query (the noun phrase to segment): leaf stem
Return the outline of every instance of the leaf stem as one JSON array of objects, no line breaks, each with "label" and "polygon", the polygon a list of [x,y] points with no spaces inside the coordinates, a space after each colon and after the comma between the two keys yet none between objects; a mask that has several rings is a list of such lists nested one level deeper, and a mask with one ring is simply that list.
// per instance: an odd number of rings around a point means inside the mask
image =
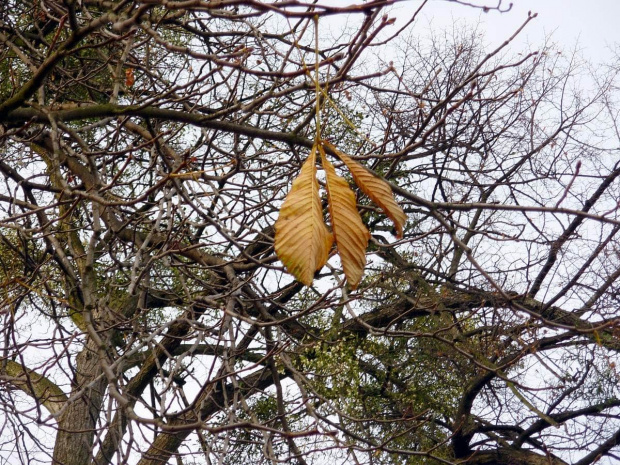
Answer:
[{"label": "leaf stem", "polygon": [[316,134],[315,139],[318,143],[321,139],[320,112],[320,97],[321,91],[319,81],[319,43],[318,39],[319,29],[318,25],[319,23],[319,17],[317,13],[313,18],[315,26],[315,72],[314,79],[315,83],[316,101]]}]

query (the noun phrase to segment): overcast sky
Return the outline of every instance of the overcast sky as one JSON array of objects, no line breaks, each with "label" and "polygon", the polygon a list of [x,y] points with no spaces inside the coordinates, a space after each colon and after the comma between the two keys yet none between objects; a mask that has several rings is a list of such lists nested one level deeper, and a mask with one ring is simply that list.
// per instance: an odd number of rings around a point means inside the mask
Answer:
[{"label": "overcast sky", "polygon": [[[565,50],[572,49],[578,44],[583,56],[596,61],[605,61],[611,56],[610,47],[620,46],[620,0],[513,0],[513,8],[507,13],[492,11],[485,13],[480,10],[456,4],[443,0],[431,0],[424,10],[425,14],[421,19],[420,26],[428,26],[431,19],[434,26],[448,25],[455,20],[464,20],[472,23],[481,22],[486,32],[486,39],[490,45],[500,45],[527,17],[528,10],[538,13],[538,17],[530,23],[517,42],[523,44],[528,42],[533,45],[540,44],[546,36],[551,36],[553,40]],[[413,11],[421,3],[418,1],[408,1],[398,7]],[[470,3],[493,5],[497,5],[498,0],[470,0]],[[509,2],[502,0],[503,7],[507,7]],[[399,19],[405,16],[396,15]]]}]

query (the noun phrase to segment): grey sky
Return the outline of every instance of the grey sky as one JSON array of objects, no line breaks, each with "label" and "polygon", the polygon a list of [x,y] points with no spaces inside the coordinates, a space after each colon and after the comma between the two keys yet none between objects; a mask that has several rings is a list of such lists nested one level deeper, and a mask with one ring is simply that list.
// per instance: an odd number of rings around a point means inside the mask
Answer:
[{"label": "grey sky", "polygon": [[[427,27],[431,19],[434,26],[448,26],[455,20],[461,20],[473,23],[480,21],[486,33],[485,40],[491,45],[497,45],[504,41],[527,17],[528,10],[538,13],[538,17],[527,26],[516,43],[538,45],[548,36],[565,50],[572,49],[577,45],[584,57],[596,62],[604,61],[611,56],[609,49],[615,45],[620,46],[620,29],[618,22],[620,15],[620,0],[592,0],[588,2],[581,0],[512,0],[513,8],[505,14],[492,11],[485,13],[481,10],[456,4],[443,0],[431,0],[424,10],[424,15],[419,23],[422,28]],[[400,5],[396,11],[403,9],[411,12],[420,5],[420,1],[410,1]],[[498,0],[470,0],[476,4],[496,5]],[[510,2],[503,0],[502,3],[506,8]],[[398,19],[403,19],[405,15],[396,14]]]}]

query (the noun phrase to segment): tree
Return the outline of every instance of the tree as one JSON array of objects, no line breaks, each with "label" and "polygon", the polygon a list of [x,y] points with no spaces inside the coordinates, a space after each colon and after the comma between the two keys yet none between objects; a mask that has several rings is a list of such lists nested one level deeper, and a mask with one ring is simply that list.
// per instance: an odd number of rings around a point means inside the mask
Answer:
[{"label": "tree", "polygon": [[[3,4],[0,25],[0,130],[2,187],[0,191],[0,272],[3,326],[0,365],[3,458],[13,463],[97,464],[120,463],[350,463],[588,464],[616,458],[620,435],[617,359],[619,250],[618,63],[596,70],[550,46],[511,56],[506,45],[486,52],[475,30],[416,38],[415,13],[405,27],[395,31],[387,0],[341,5],[257,1],[11,0]],[[394,239],[392,221],[357,189],[357,208],[370,234],[365,273],[356,289],[348,285],[334,250],[309,287],[288,275],[274,251],[274,225],[291,184],[317,140],[340,175],[351,180],[351,173],[334,155],[343,152],[388,182],[407,218],[402,239]],[[579,88],[581,76],[590,77],[594,91]]]}]

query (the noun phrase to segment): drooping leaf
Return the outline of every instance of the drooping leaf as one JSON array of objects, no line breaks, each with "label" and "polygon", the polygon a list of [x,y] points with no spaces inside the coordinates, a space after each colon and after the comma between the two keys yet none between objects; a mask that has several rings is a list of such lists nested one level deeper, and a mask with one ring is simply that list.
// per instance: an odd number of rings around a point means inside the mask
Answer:
[{"label": "drooping leaf", "polygon": [[132,87],[135,82],[134,69],[132,68],[128,68],[126,69],[125,70],[126,78],[125,83],[127,87]]},{"label": "drooping leaf", "polygon": [[290,273],[294,275],[296,279],[309,287],[312,283],[315,271],[323,267],[327,260],[330,249],[333,243],[333,237],[327,228],[324,222],[318,182],[316,178],[316,144],[312,149],[310,155],[303,165],[300,174],[293,182],[292,187],[281,208],[278,219],[275,224],[275,252]]},{"label": "drooping leaf", "polygon": [[334,167],[327,159],[324,149],[319,144],[319,150],[326,175],[326,180],[328,195],[328,201],[333,233],[346,277],[351,287],[355,289],[360,282],[366,261],[366,251],[370,234],[363,223],[357,210],[355,195],[344,178],[337,175]]},{"label": "drooping leaf", "polygon": [[378,205],[394,224],[398,238],[402,238],[403,234],[403,229],[407,218],[405,213],[394,199],[391,187],[383,180],[370,172],[363,166],[345,154],[341,152],[333,145],[324,140],[324,145],[334,152],[345,164],[353,176],[355,182],[358,186],[372,201]]}]

